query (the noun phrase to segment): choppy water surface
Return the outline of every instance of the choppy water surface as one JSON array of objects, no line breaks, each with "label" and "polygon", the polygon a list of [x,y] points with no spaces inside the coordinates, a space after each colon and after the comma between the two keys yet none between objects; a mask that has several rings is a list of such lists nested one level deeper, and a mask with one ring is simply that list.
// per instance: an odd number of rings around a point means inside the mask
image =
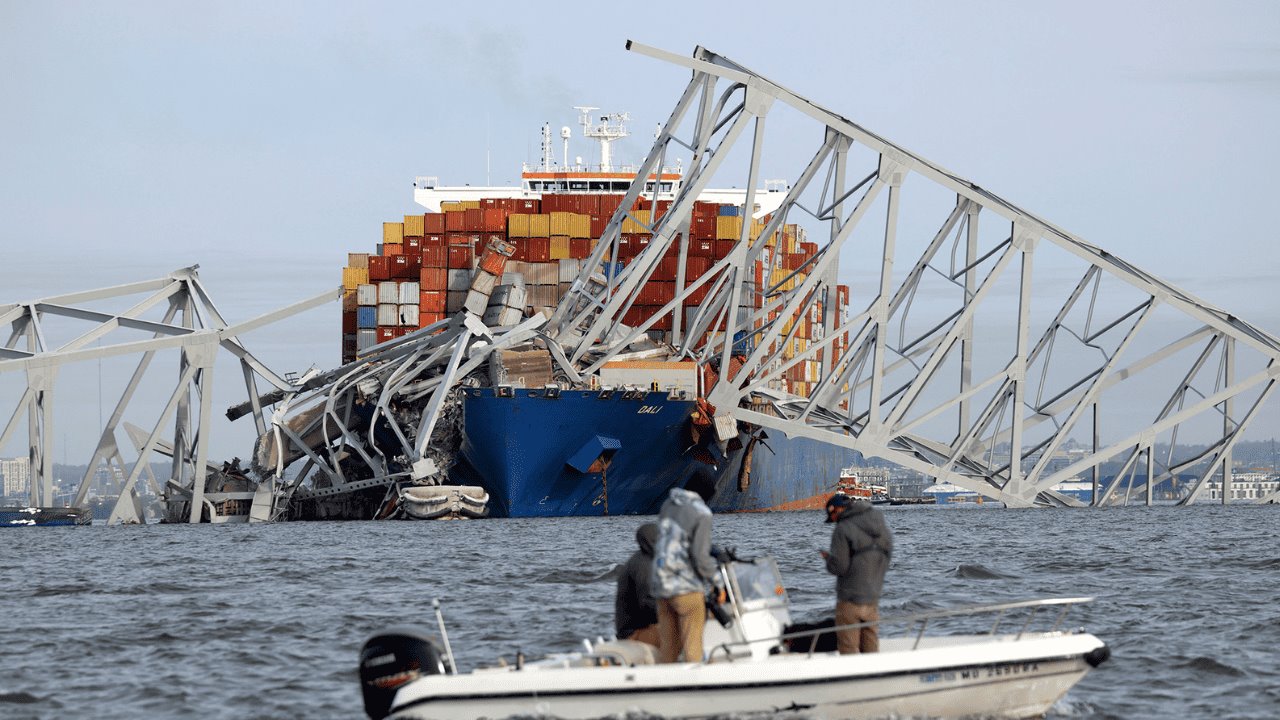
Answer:
[{"label": "choppy water surface", "polygon": [[[630,554],[639,517],[585,519],[319,523],[237,526],[169,526],[15,529],[0,535],[7,547],[0,607],[7,627],[0,663],[0,717],[363,717],[355,673],[358,648],[371,633],[391,625],[432,622],[431,599],[442,598],[454,650],[463,669],[523,650],[528,655],[571,649],[582,639],[610,631],[616,567]],[[1083,626],[1112,645],[1114,657],[1070,692],[1050,718],[1274,718],[1280,709],[1280,506],[1064,510],[892,508],[885,511],[898,539],[881,613],[1054,596],[1097,595],[1097,603],[1074,611],[1067,624]],[[819,512],[717,516],[714,540],[750,552],[772,551],[785,575],[796,618],[815,617],[831,608],[834,588],[816,553],[830,538]]]}]

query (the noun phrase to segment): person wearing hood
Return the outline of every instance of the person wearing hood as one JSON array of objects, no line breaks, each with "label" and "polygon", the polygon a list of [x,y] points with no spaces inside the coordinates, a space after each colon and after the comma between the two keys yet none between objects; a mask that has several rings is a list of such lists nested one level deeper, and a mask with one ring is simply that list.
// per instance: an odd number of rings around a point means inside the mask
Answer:
[{"label": "person wearing hood", "polygon": [[711,552],[711,512],[707,503],[715,493],[715,482],[708,471],[693,475],[683,488],[673,488],[660,510],[658,525],[658,538],[654,553],[652,591],[657,601],[659,644],[659,662],[674,663],[682,656],[686,662],[701,662],[703,658],[702,640],[706,617],[706,597],[708,590],[714,588],[719,599],[724,593],[719,576],[717,563]]},{"label": "person wearing hood", "polygon": [[618,638],[640,641],[655,647],[659,645],[658,623],[656,603],[650,588],[652,578],[654,547],[658,537],[658,524],[649,521],[638,528],[635,535],[638,548],[624,564],[618,579],[615,600],[615,629]]},{"label": "person wearing hood", "polygon": [[836,631],[837,648],[841,654],[878,652],[878,606],[883,586],[884,577],[892,555],[893,539],[882,512],[865,500],[856,500],[842,493],[836,493],[826,503],[827,523],[835,523],[829,551],[822,551],[827,570],[837,577],[837,600],[834,623],[838,627],[862,623],[872,623],[863,627]]}]

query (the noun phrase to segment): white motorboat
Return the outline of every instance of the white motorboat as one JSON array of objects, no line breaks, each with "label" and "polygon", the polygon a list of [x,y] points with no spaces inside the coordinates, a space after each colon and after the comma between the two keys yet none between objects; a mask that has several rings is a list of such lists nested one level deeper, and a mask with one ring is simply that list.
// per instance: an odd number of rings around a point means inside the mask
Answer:
[{"label": "white motorboat", "polygon": [[[831,628],[785,633],[791,621],[784,587],[772,558],[722,563],[730,601],[719,609],[726,625],[707,620],[704,662],[655,664],[652,646],[630,641],[584,641],[584,650],[458,673],[437,606],[443,649],[431,638],[411,630],[373,636],[362,649],[360,669],[366,709],[370,717],[453,719],[536,715],[563,718],[591,718],[638,713],[674,718],[797,710],[812,718],[967,717],[1027,718],[1041,716],[1082,677],[1110,657],[1107,645],[1087,632],[1060,629],[1068,609],[1092,598],[1045,599],[882,618],[880,653],[847,655],[816,649],[831,640]],[[957,623],[986,630],[975,634],[927,635],[928,628]],[[1049,628],[1032,631],[1038,616]]]}]

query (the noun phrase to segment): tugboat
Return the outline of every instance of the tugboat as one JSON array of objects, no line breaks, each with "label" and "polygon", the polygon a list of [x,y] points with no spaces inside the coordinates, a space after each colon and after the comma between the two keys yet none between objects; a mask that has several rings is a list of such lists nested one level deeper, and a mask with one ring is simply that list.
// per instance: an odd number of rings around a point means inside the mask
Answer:
[{"label": "tugboat", "polygon": [[836,492],[844,494],[856,499],[866,500],[875,505],[886,505],[891,504],[892,500],[886,485],[861,482],[857,473],[857,468],[850,466],[842,469],[837,485]]}]

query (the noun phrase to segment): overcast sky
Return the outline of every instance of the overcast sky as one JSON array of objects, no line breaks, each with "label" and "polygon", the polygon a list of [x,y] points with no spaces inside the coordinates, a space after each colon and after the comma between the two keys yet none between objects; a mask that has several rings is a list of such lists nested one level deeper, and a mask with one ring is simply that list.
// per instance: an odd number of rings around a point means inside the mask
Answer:
[{"label": "overcast sky", "polygon": [[[537,160],[540,124],[575,125],[574,104],[631,112],[633,135],[616,153],[638,161],[688,80],[688,72],[624,50],[628,38],[683,54],[701,43],[1272,333],[1280,332],[1275,168],[1280,162],[1280,6],[1274,3],[1070,2],[1055,3],[665,2],[613,5],[530,3],[83,3],[6,1],[0,13],[0,304],[153,277],[195,263],[228,319],[243,320],[336,285],[348,251],[373,251],[382,223],[412,211],[412,177],[435,174],[444,184],[514,183],[522,161]],[[337,305],[244,339],[281,371],[336,365],[340,354]],[[88,411],[62,424],[72,462],[87,454],[97,436]],[[214,453],[248,455],[242,430],[215,436]],[[2,395],[0,422],[13,401]]]}]

